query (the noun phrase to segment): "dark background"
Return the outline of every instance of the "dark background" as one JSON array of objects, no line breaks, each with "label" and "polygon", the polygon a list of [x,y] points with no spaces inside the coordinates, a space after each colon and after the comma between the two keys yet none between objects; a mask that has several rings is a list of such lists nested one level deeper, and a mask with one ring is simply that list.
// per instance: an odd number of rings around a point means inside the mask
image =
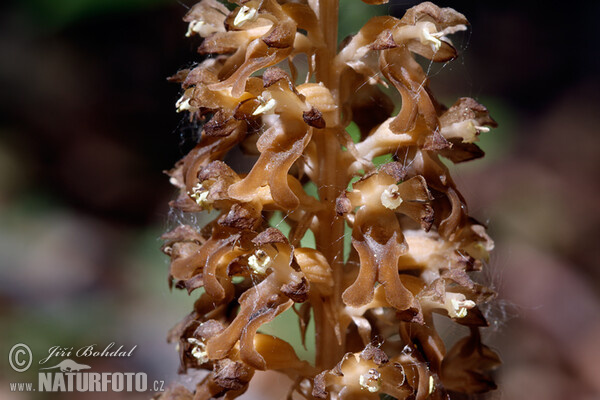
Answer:
[{"label": "dark background", "polygon": [[[24,0],[0,5],[0,319],[1,341],[0,398],[30,398],[9,392],[8,383],[27,379],[7,369],[6,356],[13,343],[27,342],[39,359],[53,345],[71,346],[119,344],[139,345],[132,360],[94,360],[94,366],[107,371],[144,371],[156,379],[174,380],[177,364],[176,353],[164,343],[165,332],[191,308],[192,300],[182,293],[169,293],[166,282],[167,261],[159,251],[159,237],[169,224],[168,200],[175,195],[163,173],[192,146],[195,131],[174,108],[180,89],[164,78],[200,59],[194,51],[199,42],[184,38],[186,24],[180,21],[191,1],[149,0]],[[510,399],[591,399],[600,396],[600,261],[598,246],[600,185],[600,89],[598,31],[595,20],[600,13],[600,3],[576,1],[559,3],[524,1],[438,1],[465,14],[472,25],[469,32],[453,40],[462,53],[456,61],[431,69],[433,91],[449,106],[459,96],[472,96],[487,106],[501,127],[481,137],[487,158],[456,168],[456,178],[475,217],[488,223],[498,245],[485,278],[501,293],[489,313],[494,325],[487,331],[487,341],[499,351],[505,362],[498,374],[501,388],[494,397]],[[357,0],[342,3],[341,36],[356,31],[372,12],[389,12],[398,16],[417,2],[397,1],[381,7],[364,6]]]}]

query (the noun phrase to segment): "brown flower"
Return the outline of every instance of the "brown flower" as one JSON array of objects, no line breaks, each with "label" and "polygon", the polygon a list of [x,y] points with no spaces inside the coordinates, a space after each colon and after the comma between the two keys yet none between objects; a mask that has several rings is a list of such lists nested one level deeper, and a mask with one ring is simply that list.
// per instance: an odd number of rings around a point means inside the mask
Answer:
[{"label": "brown flower", "polygon": [[[429,78],[414,56],[421,56],[434,62],[449,62],[458,55],[448,36],[468,27],[463,14],[425,2],[408,10],[402,19],[386,16],[372,18],[352,37],[337,46],[337,14],[339,9],[337,0],[237,0],[228,7],[215,0],[202,0],[187,12],[188,34],[202,37],[198,52],[205,58],[193,68],[181,71],[169,79],[183,86],[175,108],[200,127],[198,144],[167,173],[180,195],[169,205],[183,213],[214,212],[217,216],[205,226],[181,225],[163,235],[163,250],[170,258],[169,283],[197,298],[192,311],[169,332],[169,341],[177,346],[182,372],[195,368],[209,371],[192,392],[177,386],[164,393],[160,399],[232,399],[244,394],[256,370],[276,370],[293,380],[289,397],[344,399],[380,399],[383,394],[398,399],[448,399],[448,392],[477,393],[494,387],[489,374],[499,361],[494,352],[483,345],[478,331],[488,323],[479,306],[495,297],[493,291],[476,282],[473,272],[483,268],[494,245],[482,226],[469,215],[466,203],[440,156],[459,163],[484,155],[475,143],[479,134],[496,125],[486,108],[469,98],[460,98],[450,109],[436,101],[429,87]],[[310,326],[315,325],[315,363],[299,359],[293,347],[281,338],[261,333],[261,328],[285,312],[296,312],[303,344]],[[447,351],[435,324],[434,313],[471,329],[471,335]],[[228,164],[239,150],[254,162],[244,170],[234,170]],[[354,122],[360,134],[353,137],[346,128]],[[388,156],[392,160],[379,166],[378,156]],[[402,98],[397,108],[393,102],[393,91]],[[364,0],[370,4],[381,4],[386,0]]]}]

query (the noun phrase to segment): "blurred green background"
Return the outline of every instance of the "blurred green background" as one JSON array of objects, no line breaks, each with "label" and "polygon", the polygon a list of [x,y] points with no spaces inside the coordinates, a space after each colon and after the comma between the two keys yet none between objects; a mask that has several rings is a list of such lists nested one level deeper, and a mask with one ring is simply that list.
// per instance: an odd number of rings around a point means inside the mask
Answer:
[{"label": "blurred green background", "polygon": [[[173,107],[180,90],[164,78],[200,60],[194,51],[199,42],[184,38],[186,27],[181,18],[194,2],[163,0],[23,0],[0,4],[0,399],[80,398],[80,394],[27,394],[10,392],[9,383],[36,380],[37,368],[18,375],[8,366],[8,352],[14,343],[28,343],[38,361],[51,346],[81,347],[88,344],[138,346],[130,359],[98,359],[90,361],[95,371],[145,371],[151,379],[192,381],[192,377],[177,378],[177,355],[165,341],[166,331],[190,310],[193,300],[181,292],[167,290],[167,258],[161,254],[159,236],[179,219],[169,211],[167,203],[175,194],[162,171],[169,168],[194,144],[196,131]],[[455,176],[476,218],[487,223],[498,245],[484,278],[500,292],[499,300],[488,310],[494,325],[486,332],[488,342],[501,353],[506,365],[498,372],[501,389],[490,397],[512,399],[591,399],[600,397],[600,270],[599,237],[600,163],[599,62],[594,19],[600,12],[600,2],[575,1],[559,6],[523,1],[442,1],[437,5],[454,7],[471,21],[470,31],[453,39],[461,57],[449,64],[431,66],[432,89],[439,99],[450,106],[458,96],[472,96],[487,106],[501,127],[480,138],[487,158],[455,168]],[[356,0],[343,0],[340,39],[356,31],[372,14],[386,12],[400,17],[415,1],[391,1],[388,5],[373,7]],[[293,317],[287,316],[266,328],[298,343]],[[277,399],[285,393],[268,376],[255,382],[248,399],[265,390]],[[148,394],[86,394],[86,398],[149,398]],[[311,359],[310,347],[300,355]]]}]

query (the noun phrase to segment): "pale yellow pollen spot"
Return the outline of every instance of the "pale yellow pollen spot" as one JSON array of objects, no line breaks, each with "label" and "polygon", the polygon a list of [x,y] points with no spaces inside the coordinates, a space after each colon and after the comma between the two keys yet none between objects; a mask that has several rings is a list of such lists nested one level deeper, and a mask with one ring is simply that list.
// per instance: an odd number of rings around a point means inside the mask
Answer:
[{"label": "pale yellow pollen spot", "polygon": [[183,95],[176,103],[176,111],[179,112],[185,111],[189,111],[193,108],[190,103],[190,98]]},{"label": "pale yellow pollen spot", "polygon": [[365,373],[359,376],[359,383],[362,389],[365,389],[372,393],[378,392],[381,388],[381,375],[376,369],[372,368]]},{"label": "pale yellow pollen spot", "polygon": [[392,184],[385,189],[382,193],[380,199],[383,206],[389,209],[394,210],[402,204],[403,200],[400,196],[397,185]]},{"label": "pale yellow pollen spot", "polygon": [[452,307],[451,317],[459,318],[463,318],[467,316],[468,309],[475,307],[476,303],[470,300],[459,300],[455,298],[451,298],[450,302]]},{"label": "pale yellow pollen spot", "polygon": [[269,92],[263,92],[263,94],[258,96],[257,98],[261,104],[256,108],[252,115],[256,116],[262,114],[267,114],[272,112],[277,104],[276,100],[273,98]]},{"label": "pale yellow pollen spot", "polygon": [[202,37],[206,37],[212,35],[212,34],[220,31],[218,25],[213,25],[202,20],[192,20],[188,25],[188,29],[185,36],[190,37],[195,34],[199,34]]},{"label": "pale yellow pollen spot", "polygon": [[198,33],[199,32],[201,27],[206,24],[204,21],[200,20],[194,20],[189,23],[187,32],[186,32],[185,36],[187,37],[191,37],[194,33]]},{"label": "pale yellow pollen spot", "polygon": [[206,351],[206,344],[199,340],[195,338],[187,338],[187,342],[195,346],[192,347],[191,353],[194,358],[198,359],[201,364],[205,363],[209,361],[208,355]]},{"label": "pale yellow pollen spot", "polygon": [[428,22],[424,23],[420,33],[420,40],[422,44],[430,44],[433,51],[438,51],[441,47],[443,43],[441,39],[444,39],[445,41],[449,41],[445,35],[452,34],[456,32],[466,30],[466,26],[461,24],[453,26],[448,27],[438,32],[435,24]]},{"label": "pale yellow pollen spot", "polygon": [[244,24],[245,22],[250,21],[256,20],[258,16],[258,10],[254,8],[245,6],[242,6],[242,7],[236,16],[233,23],[234,26],[238,27]]},{"label": "pale yellow pollen spot", "polygon": [[194,186],[191,193],[188,195],[193,199],[194,199],[197,204],[203,208],[208,210],[212,209],[212,201],[208,200],[209,190],[203,186],[202,182],[200,182]]},{"label": "pale yellow pollen spot", "polygon": [[423,44],[427,44],[429,43],[434,51],[436,51],[440,49],[442,44],[441,40],[440,40],[436,37],[435,32],[433,35],[429,30],[429,26],[425,26],[422,30],[421,35],[421,43]]},{"label": "pale yellow pollen spot", "polygon": [[259,249],[252,255],[248,259],[248,264],[255,273],[260,275],[265,274],[267,270],[270,266],[272,262],[271,257],[263,250]]}]

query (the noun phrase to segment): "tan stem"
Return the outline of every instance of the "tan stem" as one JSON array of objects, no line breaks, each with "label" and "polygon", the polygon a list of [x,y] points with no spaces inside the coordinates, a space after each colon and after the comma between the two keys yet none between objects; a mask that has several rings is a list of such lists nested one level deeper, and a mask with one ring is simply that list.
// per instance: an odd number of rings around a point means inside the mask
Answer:
[{"label": "tan stem", "polygon": [[[342,219],[337,217],[335,211],[335,201],[339,194],[345,189],[346,181],[345,171],[340,171],[341,149],[335,133],[343,127],[339,126],[340,116],[338,111],[335,120],[335,125],[315,132],[314,139],[317,147],[318,167],[319,174],[317,184],[321,201],[327,205],[318,215],[319,220],[318,229],[315,233],[317,249],[325,256],[333,270],[334,286],[332,297],[321,302],[315,309],[316,351],[316,367],[323,369],[332,368],[340,359],[344,352],[345,333],[341,331],[340,344],[336,335],[337,315],[328,316],[323,308],[325,303],[329,303],[336,314],[341,308],[341,298],[343,271],[343,245],[344,223]],[[319,20],[325,41],[323,48],[318,51],[316,61],[316,74],[317,80],[325,85],[331,92],[339,110],[341,109],[339,101],[339,75],[332,65],[332,61],[336,53],[339,4],[338,0],[325,0],[319,2]]]}]

